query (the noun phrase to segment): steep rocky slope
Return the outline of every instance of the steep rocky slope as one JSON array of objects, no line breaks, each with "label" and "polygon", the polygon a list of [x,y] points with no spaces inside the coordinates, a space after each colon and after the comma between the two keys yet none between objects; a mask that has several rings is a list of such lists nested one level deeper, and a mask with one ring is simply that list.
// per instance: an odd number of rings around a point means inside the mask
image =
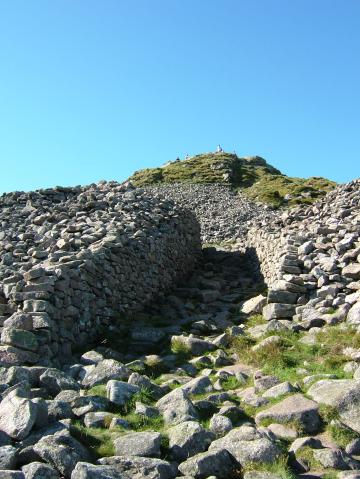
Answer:
[{"label": "steep rocky slope", "polygon": [[[163,239],[177,237],[169,252],[168,270],[182,258],[193,275],[173,277],[172,288],[129,315],[125,312],[120,321],[105,323],[100,341],[89,344],[67,358],[61,368],[23,363],[12,365],[3,360],[0,370],[0,477],[18,478],[124,479],[194,479],[219,478],[269,479],[303,477],[357,479],[360,475],[360,180],[336,188],[314,204],[276,212],[234,194],[229,185],[177,184],[132,190],[130,185],[100,185],[89,188],[97,198],[94,204],[88,188],[74,193],[76,198],[84,192],[89,211],[73,217],[69,205],[84,209],[79,200],[49,202],[47,213],[63,208],[56,221],[47,218],[37,226],[34,213],[29,222],[19,219],[9,235],[12,206],[4,202],[1,256],[4,286],[8,277],[39,269],[39,262],[52,260],[59,237],[50,233],[68,231],[69,225],[82,224],[88,214],[92,223],[100,210],[104,229],[108,223],[114,231],[114,211],[126,211],[145,236],[154,236],[159,226],[156,207],[169,216]],[[108,235],[94,238],[95,232],[81,231],[79,236],[64,236],[69,252],[56,258],[59,268],[67,255],[93,254],[91,245],[80,240],[90,234],[100,245]],[[25,315],[12,312],[2,331],[2,343],[9,341],[8,324],[26,329]],[[184,207],[193,207],[202,228],[203,242],[216,243],[216,247],[205,246],[201,259],[196,257],[200,234],[193,217]],[[194,229],[187,243],[172,230],[176,218],[180,224]],[[136,241],[134,229],[123,219],[116,225]],[[109,267],[102,257],[97,273],[99,281]],[[148,270],[156,259],[149,254],[141,260]],[[131,271],[125,273],[124,283],[114,285],[112,295],[118,295],[116,288],[124,288]],[[17,200],[23,209],[26,204],[22,196]],[[140,278],[136,287],[147,290]],[[77,297],[81,299],[83,288],[77,289]],[[114,195],[109,205],[109,188]],[[48,256],[36,258],[44,250]],[[174,196],[178,206],[168,200]],[[11,288],[2,289],[6,296]]]}]

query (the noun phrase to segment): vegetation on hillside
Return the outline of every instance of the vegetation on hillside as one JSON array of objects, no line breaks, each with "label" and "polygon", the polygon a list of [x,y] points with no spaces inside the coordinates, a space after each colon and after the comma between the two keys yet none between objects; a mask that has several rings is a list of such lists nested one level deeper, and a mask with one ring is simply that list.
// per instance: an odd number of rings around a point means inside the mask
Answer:
[{"label": "vegetation on hillside", "polygon": [[335,187],[336,183],[321,177],[312,177],[307,179],[287,177],[260,157],[239,158],[236,154],[222,153],[209,153],[195,156],[187,160],[170,162],[162,167],[146,169],[135,172],[130,179],[136,186],[144,186],[173,183],[200,183],[205,184],[218,183],[231,186],[235,190],[240,190],[252,200],[270,204],[275,207],[311,203]]}]

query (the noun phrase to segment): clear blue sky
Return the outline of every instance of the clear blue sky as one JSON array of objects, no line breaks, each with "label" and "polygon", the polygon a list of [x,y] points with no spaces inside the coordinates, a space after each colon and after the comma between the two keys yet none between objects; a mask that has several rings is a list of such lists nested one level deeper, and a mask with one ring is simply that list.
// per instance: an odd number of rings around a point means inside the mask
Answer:
[{"label": "clear blue sky", "polygon": [[294,176],[325,176],[343,183],[360,175],[360,0],[0,0],[0,191],[27,190],[48,186],[85,184],[102,179],[123,180],[135,170],[160,165],[171,158],[213,150],[219,142],[227,152],[235,150],[240,155],[260,155],[287,174]]}]

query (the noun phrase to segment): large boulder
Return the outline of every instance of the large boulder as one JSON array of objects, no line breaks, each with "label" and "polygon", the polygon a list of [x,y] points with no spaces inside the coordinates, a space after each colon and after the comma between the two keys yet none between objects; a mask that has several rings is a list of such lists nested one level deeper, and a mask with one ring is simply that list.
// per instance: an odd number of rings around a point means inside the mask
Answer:
[{"label": "large boulder", "polygon": [[277,319],[290,318],[295,314],[295,307],[294,305],[278,303],[270,303],[263,308],[263,317],[267,320],[269,321],[273,319]]},{"label": "large boulder", "polygon": [[346,425],[358,433],[360,433],[360,380],[356,380],[351,388],[346,391],[343,396],[339,401],[338,406],[341,421]]},{"label": "large boulder", "polygon": [[37,415],[37,405],[29,399],[29,388],[26,382],[25,384],[13,387],[7,390],[0,404],[0,431],[2,431],[15,440],[21,440],[28,436],[36,421]]},{"label": "large boulder", "polygon": [[180,462],[198,453],[206,451],[211,442],[215,437],[213,433],[206,430],[196,421],[186,421],[169,429],[167,433],[169,438],[169,445],[170,453],[173,459]]},{"label": "large boulder", "polygon": [[294,394],[271,407],[258,413],[255,418],[256,423],[258,424],[265,419],[270,419],[275,422],[284,423],[295,421],[299,423],[303,427],[304,431],[310,434],[317,432],[321,423],[318,411],[318,403],[308,399],[301,394]]},{"label": "large boulder", "polygon": [[190,400],[186,392],[179,388],[172,391],[164,396],[156,403],[156,407],[158,408],[164,419],[167,424],[177,424],[186,421],[191,421],[197,419],[198,415],[194,406]]},{"label": "large boulder", "polygon": [[243,426],[241,427],[235,428],[223,437],[212,442],[208,451],[212,451],[225,449],[232,454],[241,465],[245,465],[254,462],[272,463],[281,456],[281,450],[277,444],[269,438],[269,437],[265,432],[258,430],[254,427],[250,426]]},{"label": "large boulder", "polygon": [[132,372],[128,368],[119,362],[113,359],[104,359],[95,365],[95,367],[85,374],[85,376],[82,381],[82,385],[86,387],[91,387],[100,384],[104,383],[110,380],[127,380]]},{"label": "large boulder", "polygon": [[[124,456],[112,456],[114,457],[101,458],[98,462],[103,466],[113,467],[117,472],[118,476],[115,478],[123,477],[127,479],[151,479],[174,479],[177,474],[177,466],[161,459],[131,456],[132,457]],[[71,479],[77,479],[77,475],[75,477]]]},{"label": "large boulder", "polygon": [[71,474],[77,463],[81,461],[88,462],[91,460],[90,454],[84,446],[75,439],[69,435],[54,435],[42,437],[34,446],[34,450],[44,461],[52,466],[62,475],[67,479],[71,477]]},{"label": "large boulder", "polygon": [[360,302],[358,302],[354,304],[349,311],[347,317],[347,321],[349,324],[356,325],[354,326],[360,325]]},{"label": "large boulder", "polygon": [[179,465],[179,469],[183,475],[191,477],[195,479],[205,479],[210,476],[214,476],[218,479],[227,479],[238,478],[241,467],[234,458],[225,448],[217,450],[201,453],[191,457]]},{"label": "large boulder", "polygon": [[114,443],[116,455],[121,456],[123,455],[147,457],[160,457],[161,440],[161,436],[158,432],[146,431],[144,432],[134,432],[125,434],[115,439]]},{"label": "large boulder", "polygon": [[63,390],[79,390],[80,388],[79,384],[72,378],[61,371],[57,369],[53,368],[48,368],[40,377],[40,385],[44,387],[48,390],[50,394],[54,396]]},{"label": "large boulder", "polygon": [[120,406],[124,406],[135,394],[139,393],[141,389],[137,386],[122,381],[110,380],[106,386],[107,396],[110,401]]},{"label": "large boulder", "polygon": [[351,390],[354,385],[354,381],[345,379],[331,379],[327,380],[321,380],[315,383],[311,386],[307,392],[308,396],[312,399],[317,402],[336,407],[338,406],[339,402],[347,391]]},{"label": "large boulder", "polygon": [[211,380],[206,376],[201,376],[203,377],[198,377],[193,379],[189,381],[185,384],[181,386],[181,388],[185,393],[190,394],[202,394],[204,393],[213,391],[213,388]]},{"label": "large boulder", "polygon": [[240,307],[240,312],[245,314],[260,313],[261,313],[263,308],[266,304],[267,300],[265,296],[261,295],[252,298],[242,303]]},{"label": "large boulder", "polygon": [[39,462],[33,462],[22,467],[22,470],[25,475],[25,479],[60,479],[59,473],[53,468],[50,465]]},{"label": "large boulder", "polygon": [[342,269],[342,275],[349,278],[354,279],[360,279],[360,263],[356,263],[354,262],[346,266]]},{"label": "large boulder", "polygon": [[0,470],[3,469],[16,469],[17,461],[17,448],[14,448],[16,447],[9,445],[4,446],[0,447]]}]

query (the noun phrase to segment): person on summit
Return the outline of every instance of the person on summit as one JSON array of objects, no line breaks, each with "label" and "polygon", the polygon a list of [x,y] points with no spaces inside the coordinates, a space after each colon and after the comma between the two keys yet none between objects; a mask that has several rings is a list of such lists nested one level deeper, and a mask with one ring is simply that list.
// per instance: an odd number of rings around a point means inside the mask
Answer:
[{"label": "person on summit", "polygon": [[223,150],[221,146],[219,145],[218,144],[216,151],[216,153],[220,153],[224,151]]}]

